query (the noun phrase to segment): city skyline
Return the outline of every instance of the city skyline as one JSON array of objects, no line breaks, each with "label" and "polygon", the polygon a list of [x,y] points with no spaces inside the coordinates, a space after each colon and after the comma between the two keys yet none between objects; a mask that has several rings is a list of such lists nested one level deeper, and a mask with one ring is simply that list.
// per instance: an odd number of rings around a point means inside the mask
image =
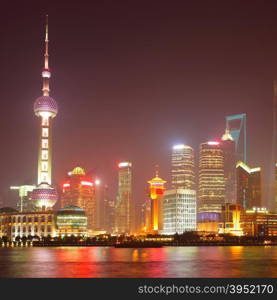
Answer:
[{"label": "city skyline", "polygon": [[[161,167],[161,173],[168,181],[170,164],[169,154],[173,145],[179,143],[183,143],[193,146],[197,154],[200,143],[221,137],[224,132],[224,116],[236,113],[246,113],[249,126],[249,150],[250,164],[262,166],[267,163],[257,151],[253,145],[260,144],[260,139],[266,137],[267,132],[258,133],[255,129],[255,123],[260,123],[261,116],[251,112],[252,108],[243,105],[232,108],[227,106],[224,100],[225,111],[218,101],[209,99],[213,104],[217,103],[222,110],[216,111],[211,110],[206,120],[202,120],[205,107],[204,103],[200,101],[203,106],[199,112],[190,99],[200,98],[199,91],[195,90],[190,98],[186,96],[180,97],[181,93],[192,92],[189,88],[186,92],[180,86],[187,81],[179,82],[179,90],[174,89],[173,81],[167,91],[168,101],[157,93],[153,101],[149,100],[152,91],[163,90],[162,85],[148,87],[147,97],[143,102],[143,110],[136,114],[131,105],[126,100],[130,97],[137,101],[141,95],[141,91],[136,94],[136,89],[143,82],[148,83],[141,78],[128,88],[123,85],[119,90],[117,84],[109,85],[109,89],[116,93],[107,94],[106,102],[99,104],[106,97],[103,84],[106,79],[101,70],[109,71],[107,64],[103,70],[100,65],[95,63],[97,55],[93,61],[96,65],[95,72],[89,73],[96,85],[91,85],[87,75],[88,69],[77,76],[73,70],[62,71],[66,64],[72,61],[71,55],[76,58],[75,67],[79,64],[79,68],[84,67],[85,60],[78,58],[87,45],[81,49],[74,51],[69,47],[66,51],[62,51],[61,33],[67,32],[63,26],[57,26],[57,14],[50,11],[51,49],[53,53],[51,62],[54,66],[53,94],[63,109],[64,115],[59,117],[61,121],[55,119],[54,144],[54,183],[59,185],[65,172],[77,165],[83,166],[87,169],[96,169],[95,173],[112,187],[112,194],[115,195],[116,185],[116,161],[125,160],[131,161],[134,166],[134,177],[140,178],[135,185],[136,204],[140,205],[147,196],[145,191],[146,182],[153,167],[157,162]],[[19,98],[14,91],[10,91],[6,105],[8,111],[13,108],[15,112],[2,120],[9,129],[10,123],[15,124],[16,130],[11,128],[9,137],[7,141],[7,149],[12,149],[7,156],[7,161],[3,162],[8,174],[1,181],[1,192],[8,191],[9,186],[23,184],[26,179],[31,183],[35,183],[36,170],[34,158],[37,150],[35,145],[36,127],[36,121],[31,112],[30,108],[37,93],[40,66],[41,50],[37,51],[40,47],[42,14],[38,14],[35,18],[36,28],[32,32],[31,48],[26,40],[22,46],[28,47],[35,58],[32,65],[32,59],[29,55],[21,64],[25,77],[21,77],[19,71],[11,77],[20,85],[26,85],[25,89],[19,88],[21,95],[20,100],[11,100]],[[190,120],[189,124],[180,112],[180,109],[174,111],[170,99],[175,92],[179,92],[173,102],[182,106],[184,113],[189,107],[197,121]],[[272,78],[267,81],[262,81],[269,108],[272,101]],[[156,117],[153,122],[151,111],[162,98],[163,110],[155,109]],[[82,90],[82,84],[86,91],[92,92],[93,100],[87,95],[82,94],[77,100],[76,93]],[[21,141],[20,158],[15,155],[15,149],[17,140]],[[114,108],[119,117],[113,119],[115,126],[107,120],[112,117],[111,113]],[[156,62],[146,68],[139,69],[141,76],[154,67]],[[28,32],[34,26],[24,22],[19,18],[26,27],[22,30]],[[250,82],[241,81],[246,84],[244,92],[250,92]],[[123,93],[125,101],[119,102],[114,100]],[[13,168],[6,168],[11,160],[16,162]],[[215,93],[220,90],[214,86],[208,95]],[[196,124],[199,120],[203,124],[195,130]],[[115,72],[115,65],[110,64],[110,70]],[[102,85],[97,84],[99,77],[103,80]],[[102,114],[103,120],[97,119],[98,114]],[[266,151],[257,146],[261,154]],[[180,47],[184,47],[179,35]],[[175,71],[184,75],[178,67]],[[66,78],[69,82],[58,83]],[[173,121],[177,122],[172,126],[168,125]],[[226,93],[226,98],[230,99],[230,94]],[[75,85],[71,84],[74,80],[78,80]],[[14,27],[8,25],[8,31]],[[166,119],[168,111],[171,117]],[[167,81],[169,75],[162,79]],[[128,69],[125,62],[122,66]],[[84,29],[79,25],[78,30]],[[77,34],[76,27],[72,26]],[[130,123],[129,129],[125,126]],[[64,57],[71,58],[66,61]],[[250,99],[246,97],[239,100]],[[84,150],[85,144],[89,146]],[[87,104],[90,109],[86,109]],[[26,123],[26,133],[24,128]]]}]

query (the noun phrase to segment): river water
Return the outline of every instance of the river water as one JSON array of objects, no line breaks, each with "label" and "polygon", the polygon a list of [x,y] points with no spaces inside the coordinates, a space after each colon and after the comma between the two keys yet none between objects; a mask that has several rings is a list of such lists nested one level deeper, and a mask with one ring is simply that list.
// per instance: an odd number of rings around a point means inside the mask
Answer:
[{"label": "river water", "polygon": [[206,246],[196,247],[179,247],[145,248],[136,249],[132,248],[94,247],[30,247],[0,248],[0,277],[26,277],[31,278],[66,277],[106,277],[110,278],[121,277],[137,277],[141,278],[154,277],[162,278],[171,277],[182,277],[186,278],[197,277],[277,277],[277,246],[226,246],[222,247]]}]

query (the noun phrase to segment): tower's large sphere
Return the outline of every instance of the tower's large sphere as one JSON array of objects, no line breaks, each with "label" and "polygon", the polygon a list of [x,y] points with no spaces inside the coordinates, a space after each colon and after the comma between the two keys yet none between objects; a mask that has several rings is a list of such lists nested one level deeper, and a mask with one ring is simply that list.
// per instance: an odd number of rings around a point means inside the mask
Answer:
[{"label": "tower's large sphere", "polygon": [[32,192],[32,200],[36,207],[41,209],[45,208],[46,209],[51,209],[55,204],[58,199],[58,195],[56,190],[49,185],[45,183],[42,183],[36,187]]},{"label": "tower's large sphere", "polygon": [[34,107],[34,111],[37,116],[39,116],[43,113],[49,113],[52,118],[56,116],[58,112],[58,106],[56,102],[52,97],[48,96],[41,96],[35,100]]}]

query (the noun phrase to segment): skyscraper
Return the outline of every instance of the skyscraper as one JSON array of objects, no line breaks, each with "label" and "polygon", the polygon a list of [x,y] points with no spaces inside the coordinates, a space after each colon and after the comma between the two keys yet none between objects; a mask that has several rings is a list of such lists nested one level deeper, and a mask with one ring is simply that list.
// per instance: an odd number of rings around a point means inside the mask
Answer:
[{"label": "skyscraper", "polygon": [[106,224],[105,219],[109,216],[105,213],[107,213],[105,205],[109,207],[108,185],[103,183],[103,182],[98,179],[97,178],[94,182],[95,191],[96,205],[96,228],[100,230],[101,230],[105,229]]},{"label": "skyscraper", "polygon": [[254,207],[262,207],[262,201],[261,172],[261,168],[257,167],[258,168],[251,168],[244,163],[240,161],[236,165],[237,179],[237,203],[239,203],[243,209],[251,209]]},{"label": "skyscraper", "polygon": [[247,161],[247,146],[246,125],[246,114],[244,113],[245,114],[240,114],[228,116],[226,118],[226,128],[229,132],[233,139],[235,143],[236,155],[236,160],[239,161],[243,161],[245,164]]},{"label": "skyscraper", "polygon": [[163,196],[165,189],[164,185],[166,181],[159,177],[158,171],[156,171],[156,176],[150,180],[148,181],[149,185],[149,192],[151,200],[151,215],[150,232],[153,233],[158,233],[162,231],[163,229]]},{"label": "skyscraper", "polygon": [[192,147],[182,144],[173,146],[172,152],[171,171],[171,176],[172,180],[171,185],[173,189],[181,188],[182,189],[195,189],[195,184],[194,155],[194,151]]},{"label": "skyscraper", "polygon": [[134,206],[132,202],[132,166],[131,162],[122,162],[118,164],[119,171],[118,174],[118,191],[116,200],[115,211],[115,231],[118,233],[131,233],[134,225],[134,213],[133,215]]},{"label": "skyscraper", "polygon": [[87,226],[90,231],[96,229],[96,204],[94,184],[91,178],[87,177],[84,169],[80,167],[75,167],[69,174],[62,186],[61,204],[62,208],[72,206],[76,206],[80,208],[84,209],[87,217]]},{"label": "skyscraper", "polygon": [[149,198],[145,198],[147,199],[142,203],[141,210],[141,227],[140,232],[147,233],[151,232],[151,201],[153,201]]},{"label": "skyscraper", "polygon": [[224,159],[222,146],[219,142],[211,141],[210,142],[202,143],[200,146],[199,176],[199,212],[221,212],[222,205],[225,203],[225,189],[224,166]]},{"label": "skyscraper", "polygon": [[196,216],[197,212],[196,205],[196,190],[178,189],[166,190],[164,195],[163,210],[163,234],[173,234],[177,233],[181,234],[186,231],[192,231],[196,230]]},{"label": "skyscraper", "polygon": [[231,203],[235,204],[236,202],[236,158],[235,143],[228,129],[226,129],[225,133],[222,137],[222,141],[221,142],[223,151],[224,159],[224,166],[225,188],[225,196],[226,194],[225,202],[227,203]]},{"label": "skyscraper", "polygon": [[105,198],[104,201],[104,227],[103,227],[105,231],[109,233],[113,233],[115,230],[115,201],[108,198]]},{"label": "skyscraper", "polygon": [[49,96],[50,91],[49,84],[51,75],[49,67],[48,41],[48,18],[47,16],[46,24],[45,43],[44,66],[42,73],[43,83],[43,95],[36,99],[34,105],[34,111],[36,116],[39,117],[40,126],[38,154],[38,171],[37,186],[32,193],[32,201],[36,203],[37,209],[51,209],[56,202],[58,197],[55,189],[51,187],[52,159],[52,119],[58,114],[58,107],[56,102],[53,98]]}]

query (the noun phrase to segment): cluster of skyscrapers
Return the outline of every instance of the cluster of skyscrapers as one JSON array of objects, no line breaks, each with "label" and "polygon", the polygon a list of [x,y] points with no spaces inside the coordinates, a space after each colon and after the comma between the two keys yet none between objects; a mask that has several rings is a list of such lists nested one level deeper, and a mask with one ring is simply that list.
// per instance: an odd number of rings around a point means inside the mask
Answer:
[{"label": "cluster of skyscrapers", "polygon": [[[133,189],[133,167],[131,161],[123,161],[118,164],[118,186],[116,199],[112,199],[108,194],[108,186],[85,172],[84,168],[78,166],[68,173],[59,192],[52,185],[52,122],[58,111],[57,103],[50,95],[49,85],[51,74],[49,67],[48,42],[48,22],[46,26],[44,65],[42,73],[43,85],[42,90],[43,94],[35,100],[34,111],[39,120],[38,170],[37,185],[27,185],[11,188],[19,190],[19,198],[17,210],[6,209],[0,212],[0,235],[8,234],[14,238],[17,234],[36,233],[53,235],[57,233],[65,234],[94,234],[105,232],[116,234],[132,234],[136,233],[169,234],[182,233],[186,231],[208,230],[210,223],[221,220],[228,210],[252,210],[265,212],[262,203],[261,168],[250,168],[246,163],[246,114],[236,115],[226,117],[226,129],[221,139],[200,143],[198,164],[195,158],[195,150],[189,145],[181,144],[173,146],[171,156],[171,177],[167,187],[167,182],[161,178],[157,169],[154,178],[148,181],[149,187],[149,193],[141,208],[143,216],[140,228],[136,228],[135,219],[137,213],[135,205]],[[52,212],[58,200],[60,208],[58,212]]]}]

